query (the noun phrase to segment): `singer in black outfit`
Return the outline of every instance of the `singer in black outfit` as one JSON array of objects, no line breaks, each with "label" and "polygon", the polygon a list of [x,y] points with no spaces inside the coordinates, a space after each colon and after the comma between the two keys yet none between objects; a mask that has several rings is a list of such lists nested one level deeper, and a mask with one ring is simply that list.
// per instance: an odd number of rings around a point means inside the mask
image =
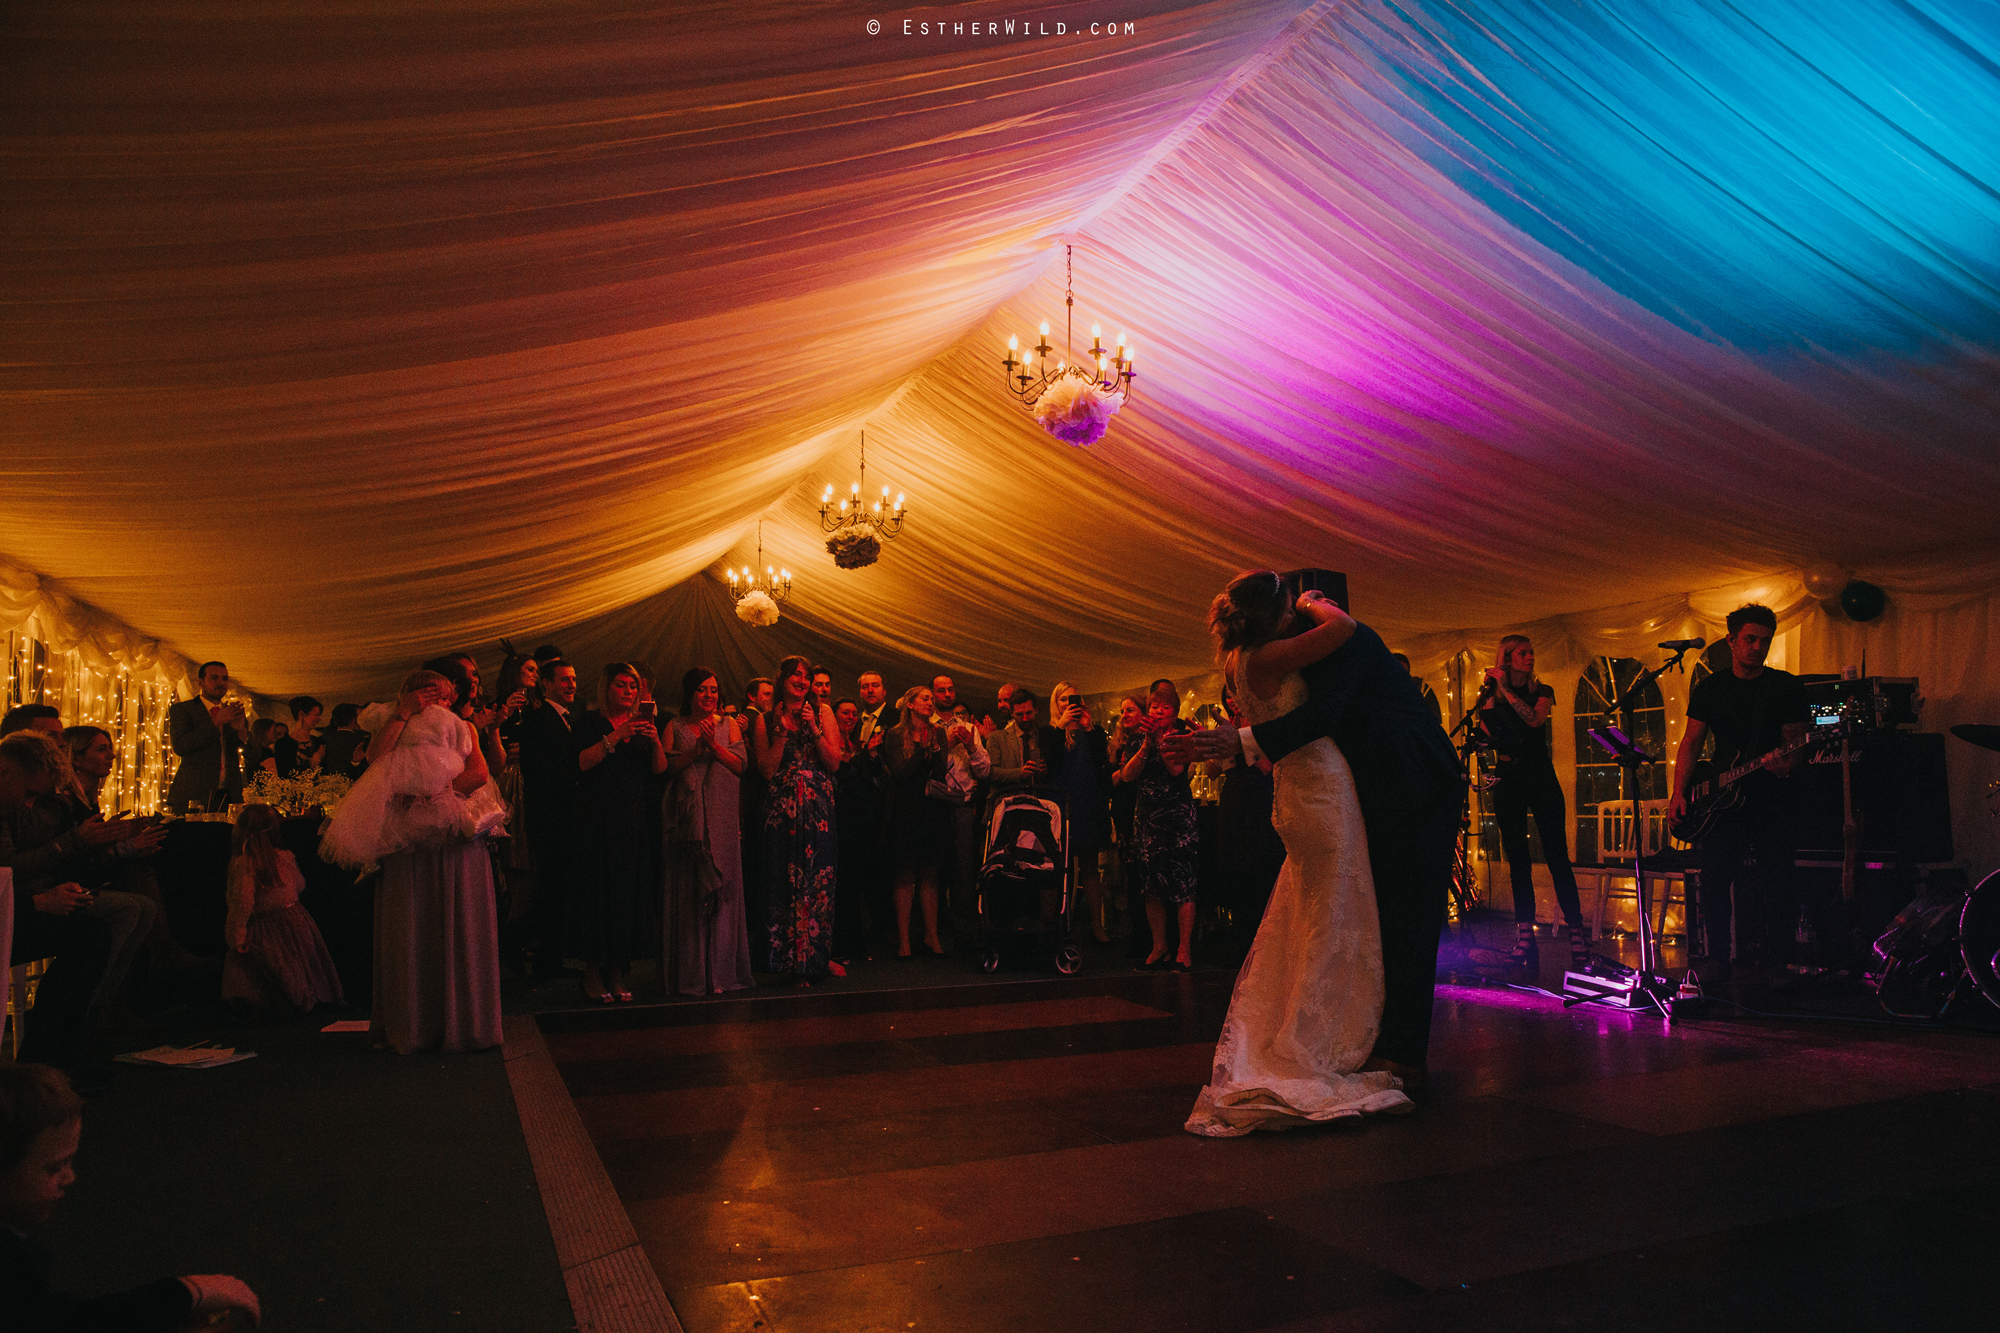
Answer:
[{"label": "singer in black outfit", "polygon": [[1510,874],[1517,925],[1517,943],[1508,963],[1517,969],[1539,970],[1539,954],[1534,932],[1536,909],[1527,821],[1532,812],[1567,929],[1572,968],[1587,968],[1591,955],[1581,913],[1579,893],[1567,845],[1566,805],[1550,752],[1550,720],[1554,705],[1554,689],[1534,677],[1534,648],[1526,636],[1508,635],[1500,641],[1496,665],[1489,669],[1477,715],[1481,729],[1497,756],[1498,781],[1493,790],[1494,812]]}]

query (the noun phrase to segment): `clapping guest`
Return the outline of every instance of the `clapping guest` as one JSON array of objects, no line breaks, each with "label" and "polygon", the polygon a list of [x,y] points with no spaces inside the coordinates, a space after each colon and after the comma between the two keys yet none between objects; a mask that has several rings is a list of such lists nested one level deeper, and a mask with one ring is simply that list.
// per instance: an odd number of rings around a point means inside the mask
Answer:
[{"label": "clapping guest", "polygon": [[298,899],[306,884],[293,854],[275,843],[281,820],[269,805],[249,804],[239,813],[232,837],[232,856],[227,870],[228,904],[225,938],[229,951],[224,958],[221,997],[264,1007],[282,1000],[302,1011],[344,1000],[341,983],[317,925]]},{"label": "clapping guest", "polygon": [[770,784],[762,833],[761,871],[766,878],[771,970],[792,973],[802,986],[819,974],[845,975],[845,968],[831,957],[837,862],[834,779],[842,755],[832,709],[811,699],[809,665],[803,657],[791,656],[780,663],[775,707],[757,718],[753,731],[757,767]]},{"label": "clapping guest", "polygon": [[325,751],[324,741],[314,735],[323,713],[323,708],[319,701],[309,696],[298,696],[288,702],[292,720],[289,726],[276,734],[271,746],[272,755],[276,762],[275,770],[279,777],[290,778],[309,768],[321,766]]},{"label": "clapping guest", "polygon": [[1049,739],[1053,769],[1051,783],[1063,796],[1069,812],[1070,830],[1069,847],[1073,885],[1079,886],[1093,937],[1100,943],[1109,943],[1103,915],[1103,890],[1098,854],[1111,843],[1109,821],[1111,764],[1106,734],[1095,727],[1080,692],[1069,681],[1059,682],[1051,694],[1052,720],[1061,740]]},{"label": "clapping guest", "polygon": [[933,725],[945,731],[947,750],[947,779],[956,799],[951,811],[952,853],[944,878],[956,945],[967,948],[978,938],[977,883],[981,857],[980,818],[985,805],[981,797],[991,773],[991,760],[978,729],[970,724],[956,696],[955,680],[943,673],[932,678]]},{"label": "clapping guest", "polygon": [[366,762],[367,734],[359,729],[359,706],[352,703],[342,703],[335,706],[330,715],[330,729],[324,738],[325,748],[321,763],[323,773],[345,777],[351,780],[358,778]]},{"label": "clapping guest", "polygon": [[666,772],[668,757],[653,720],[638,713],[642,682],[637,669],[619,661],[604,667],[599,690],[599,710],[584,714],[575,731],[579,770],[580,833],[576,848],[576,881],[571,887],[567,936],[570,950],[586,964],[582,987],[587,997],[601,1003],[632,1001],[628,969],[637,950],[649,936],[657,898],[652,851],[646,844],[652,817],[648,809],[649,777]]},{"label": "clapping guest", "polygon": [[574,728],[580,718],[574,713],[578,683],[574,665],[551,659],[540,667],[542,705],[519,716],[520,760],[527,812],[524,824],[534,865],[534,894],[531,910],[535,978],[544,979],[560,973],[566,953],[563,932],[574,869],[578,789],[581,779]]},{"label": "clapping guest", "polygon": [[862,746],[857,739],[861,718],[859,702],[850,698],[836,701],[833,712],[841,735],[841,764],[835,776],[837,820],[837,918],[844,901],[854,903],[873,931],[879,932],[893,914],[883,896],[888,874],[881,865],[889,777],[881,759],[880,737],[876,745]]},{"label": "clapping guest", "polygon": [[495,846],[509,901],[503,931],[509,938],[508,956],[518,962],[521,954],[520,923],[528,899],[533,860],[527,834],[526,787],[521,758],[521,736],[527,717],[538,703],[539,664],[532,658],[513,653],[504,662],[495,685],[494,729],[498,738],[502,766],[493,774],[500,793],[509,808],[504,844]]},{"label": "clapping guest", "polygon": [[[118,892],[137,895],[152,903],[154,910],[150,928],[143,938],[151,950],[154,963],[165,968],[187,969],[200,961],[176,941],[170,927],[160,886],[147,860],[164,843],[166,828],[155,820],[141,820],[130,825],[131,835],[109,845],[106,886]],[[115,764],[115,749],[110,735],[100,727],[85,725],[65,729],[63,737],[70,750],[75,789],[68,799],[74,803],[68,821],[73,829],[102,816],[102,789]]]},{"label": "clapping guest", "polygon": [[218,660],[203,663],[195,673],[199,696],[173,704],[168,710],[167,725],[170,746],[180,761],[165,797],[170,808],[177,812],[193,807],[206,808],[220,791],[228,803],[239,799],[245,776],[244,751],[248,730],[247,715],[242,703],[227,699],[229,683],[227,666]]},{"label": "clapping guest", "polygon": [[1044,729],[1038,723],[1038,706],[1034,695],[1024,688],[1013,692],[1010,708],[1012,720],[985,739],[991,763],[992,788],[996,793],[1034,786],[1046,780],[1049,769],[1048,756],[1042,745]]},{"label": "clapping guest", "polygon": [[740,848],[740,776],[746,764],[746,741],[734,721],[719,714],[720,688],[715,672],[696,666],[683,676],[681,716],[670,726],[669,767],[675,774],[666,809],[666,873],[662,981],[669,993],[712,994],[754,985],[746,924]]},{"label": "clapping guest", "polygon": [[[1154,687],[1140,732],[1140,743],[1122,770],[1126,781],[1136,782],[1135,826],[1152,946],[1141,970],[1192,970],[1191,941],[1194,924],[1199,850],[1197,814],[1185,763],[1176,764],[1165,757],[1160,746],[1161,736],[1189,729],[1179,718],[1179,699],[1170,682],[1158,682]],[[1168,957],[1166,928],[1169,906],[1173,909],[1177,925],[1178,953]]]},{"label": "clapping guest", "polygon": [[943,729],[934,724],[934,695],[928,687],[916,686],[905,692],[898,704],[899,723],[890,730],[882,753],[890,781],[891,820],[888,826],[887,847],[893,869],[898,957],[911,956],[910,927],[913,898],[921,905],[924,946],[935,956],[944,952],[938,933],[938,878],[940,868],[948,865],[953,857],[950,790],[948,785],[947,742]]}]

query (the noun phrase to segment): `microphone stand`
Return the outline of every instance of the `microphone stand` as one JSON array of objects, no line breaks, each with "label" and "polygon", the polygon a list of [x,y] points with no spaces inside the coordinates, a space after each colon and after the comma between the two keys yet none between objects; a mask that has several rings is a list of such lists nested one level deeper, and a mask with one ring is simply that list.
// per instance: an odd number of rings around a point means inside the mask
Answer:
[{"label": "microphone stand", "polygon": [[[1461,799],[1460,823],[1456,842],[1451,889],[1452,900],[1458,914],[1459,952],[1468,966],[1472,965],[1471,950],[1478,947],[1471,920],[1473,901],[1469,847],[1472,827],[1471,796],[1475,786],[1470,769],[1479,744],[1471,729],[1478,707],[1494,692],[1491,678],[1448,735],[1457,753],[1465,789]],[[1449,970],[1454,981],[1468,980],[1478,984],[1489,984],[1490,978],[1474,973],[1463,975],[1455,968]]]},{"label": "microphone stand", "polygon": [[1634,729],[1633,714],[1642,692],[1670,670],[1680,669],[1687,649],[1681,648],[1661,666],[1644,671],[1611,708],[1623,721],[1624,729],[1607,725],[1588,731],[1590,738],[1613,756],[1627,775],[1634,802],[1633,869],[1639,928],[1639,966],[1633,980],[1634,998],[1641,996],[1671,1024],[1673,988],[1659,972],[1660,965],[1657,942],[1652,931],[1649,893],[1645,876],[1646,825],[1640,813],[1640,773],[1655,760],[1629,738]]}]

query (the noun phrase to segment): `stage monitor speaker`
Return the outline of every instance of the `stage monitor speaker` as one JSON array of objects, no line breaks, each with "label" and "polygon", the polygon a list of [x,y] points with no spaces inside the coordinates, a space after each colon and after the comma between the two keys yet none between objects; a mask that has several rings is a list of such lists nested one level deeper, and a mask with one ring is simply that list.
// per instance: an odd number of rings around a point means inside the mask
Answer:
[{"label": "stage monitor speaker", "polygon": [[1353,614],[1349,603],[1347,580],[1345,573],[1313,568],[1280,572],[1294,599],[1304,591],[1316,590],[1323,593],[1344,611]]},{"label": "stage monitor speaker", "polygon": [[[1854,747],[1853,789],[1856,812],[1862,822],[1862,850],[1869,859],[1935,863],[1954,859],[1944,734],[1894,731],[1861,732]],[[1838,746],[1828,746],[1800,767],[1792,782],[1795,799],[1797,845],[1804,858],[1839,859],[1844,849],[1842,779]]]}]

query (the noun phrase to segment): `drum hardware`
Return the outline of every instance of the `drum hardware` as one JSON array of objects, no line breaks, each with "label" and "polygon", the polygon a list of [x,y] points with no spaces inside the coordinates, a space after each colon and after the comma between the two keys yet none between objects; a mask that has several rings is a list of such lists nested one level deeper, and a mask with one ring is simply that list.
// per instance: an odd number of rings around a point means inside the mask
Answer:
[{"label": "drum hardware", "polygon": [[[2000,1008],[2000,871],[1994,871],[1969,890],[1952,889],[1922,894],[1898,915],[1872,947],[1881,967],[1870,980],[1885,1010],[1896,1017],[1943,1018],[1975,991]],[[1953,736],[1982,748],[2000,750],[2000,725],[1963,724],[1952,727]],[[1988,808],[2000,818],[2000,780],[1987,786]]]}]

